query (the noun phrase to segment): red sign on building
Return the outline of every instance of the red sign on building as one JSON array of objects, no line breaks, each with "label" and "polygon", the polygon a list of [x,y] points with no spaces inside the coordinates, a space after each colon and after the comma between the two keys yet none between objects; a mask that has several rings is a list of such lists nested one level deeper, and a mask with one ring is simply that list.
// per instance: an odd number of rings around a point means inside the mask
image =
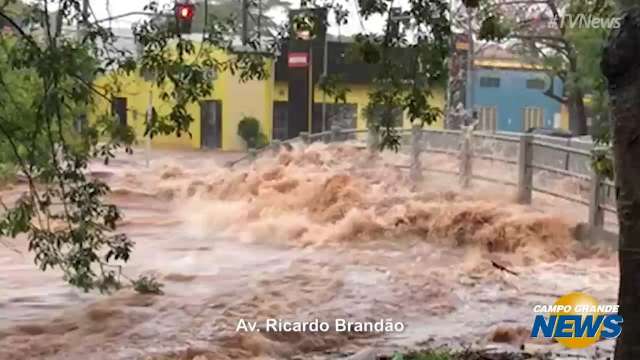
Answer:
[{"label": "red sign on building", "polygon": [[290,68],[293,67],[307,67],[309,63],[309,54],[305,52],[293,52],[288,54],[288,65]]}]

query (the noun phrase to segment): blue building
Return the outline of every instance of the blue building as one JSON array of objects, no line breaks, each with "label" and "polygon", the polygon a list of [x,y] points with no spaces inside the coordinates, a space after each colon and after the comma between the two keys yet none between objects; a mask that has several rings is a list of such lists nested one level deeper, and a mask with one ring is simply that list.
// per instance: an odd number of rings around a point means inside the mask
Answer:
[{"label": "blue building", "polygon": [[[485,59],[476,61],[476,67],[474,73],[474,85],[473,104],[478,113],[480,123],[478,128],[484,130],[519,132],[525,131],[533,127],[556,128],[567,128],[566,111],[560,102],[545,94],[550,85],[551,77],[540,69],[510,60]],[[559,78],[554,78],[553,83],[553,93],[558,96],[563,96],[563,84]]]}]

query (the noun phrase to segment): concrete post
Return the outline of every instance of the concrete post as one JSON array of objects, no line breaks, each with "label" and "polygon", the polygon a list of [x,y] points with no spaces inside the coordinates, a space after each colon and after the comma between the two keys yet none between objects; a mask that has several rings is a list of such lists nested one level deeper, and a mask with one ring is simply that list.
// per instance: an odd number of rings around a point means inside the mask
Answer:
[{"label": "concrete post", "polygon": [[378,150],[380,145],[380,138],[378,133],[373,126],[368,128],[367,139],[367,145],[368,149],[372,152],[374,152]]},{"label": "concrete post", "polygon": [[532,199],[533,177],[533,169],[531,168],[533,155],[533,150],[532,146],[533,136],[532,134],[522,134],[520,138],[519,156],[518,165],[518,202],[522,204],[530,204]]},{"label": "concrete post", "polygon": [[274,139],[273,141],[272,139],[271,146],[272,150],[277,153],[278,152],[280,151],[281,145],[281,141],[276,139]]},{"label": "concrete post", "polygon": [[[473,11],[471,7],[466,7],[466,21],[467,25],[466,32],[468,36],[469,45],[467,55],[466,91],[466,109],[471,116],[474,108],[474,74],[475,50],[473,34]],[[464,125],[469,125],[474,120],[467,117],[464,121],[470,121]]]},{"label": "concrete post", "polygon": [[299,135],[304,144],[307,145],[310,143],[309,133],[307,132],[300,132],[300,134]]},{"label": "concrete post", "polygon": [[601,207],[602,197],[602,186],[601,188],[602,176],[594,171],[593,171],[591,179],[591,189],[589,205],[589,225],[591,229],[597,228],[601,229],[604,225],[604,212]]},{"label": "concrete post", "polygon": [[472,174],[472,152],[471,139],[473,130],[473,126],[464,126],[463,124],[461,133],[462,139],[461,143],[460,158],[460,183],[463,188],[469,188],[471,184]]},{"label": "concrete post", "polygon": [[422,167],[420,159],[420,154],[422,150],[422,143],[421,139],[422,135],[422,128],[421,124],[415,123],[412,128],[411,145],[411,155],[410,176],[411,180],[417,182],[423,179]]},{"label": "concrete post", "polygon": [[337,142],[341,140],[340,137],[341,129],[340,127],[336,125],[332,125],[331,128],[331,142]]},{"label": "concrete post", "polygon": [[[148,104],[146,120],[147,129],[151,129],[153,118],[153,93],[151,89],[149,91]],[[145,156],[146,166],[148,169],[150,165],[151,149],[151,131],[147,137],[146,135],[145,148]]]},{"label": "concrete post", "polygon": [[254,148],[249,148],[248,150],[248,154],[251,161],[255,160],[257,157],[257,150]]}]

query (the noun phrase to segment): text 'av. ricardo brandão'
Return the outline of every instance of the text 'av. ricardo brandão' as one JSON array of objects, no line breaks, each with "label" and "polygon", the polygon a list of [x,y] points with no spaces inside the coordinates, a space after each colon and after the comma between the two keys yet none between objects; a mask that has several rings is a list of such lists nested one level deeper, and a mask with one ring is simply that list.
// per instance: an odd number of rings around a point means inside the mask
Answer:
[{"label": "text 'av. ricardo brand\u00e3o'", "polygon": [[240,319],[236,326],[236,331],[243,332],[328,332],[332,331],[339,332],[387,333],[404,331],[405,327],[404,323],[387,319],[380,319],[376,321],[352,321],[338,318],[332,321],[324,321],[317,319],[309,321],[292,321],[280,319],[267,319],[263,321],[252,321],[244,319]]}]

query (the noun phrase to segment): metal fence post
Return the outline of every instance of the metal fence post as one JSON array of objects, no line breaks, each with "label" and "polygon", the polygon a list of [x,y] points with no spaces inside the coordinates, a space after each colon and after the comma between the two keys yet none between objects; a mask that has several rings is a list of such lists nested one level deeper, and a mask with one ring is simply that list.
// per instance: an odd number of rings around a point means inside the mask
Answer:
[{"label": "metal fence post", "polygon": [[601,188],[602,176],[595,171],[593,171],[591,178],[591,189],[589,205],[589,225],[591,229],[604,227],[604,212],[601,206],[602,198],[602,186]]},{"label": "metal fence post", "polygon": [[300,132],[300,134],[299,135],[305,145],[309,144],[310,142],[309,133],[307,132]]},{"label": "metal fence post", "polygon": [[460,133],[462,137],[461,149],[460,154],[460,176],[461,186],[464,188],[469,188],[471,184],[472,174],[472,152],[471,139],[473,130],[473,126],[462,126],[462,130]]},{"label": "metal fence post", "polygon": [[411,157],[410,174],[410,178],[414,181],[420,181],[423,179],[422,166],[420,159],[420,155],[422,148],[421,142],[422,132],[422,128],[421,124],[414,124],[412,128],[411,147]]},{"label": "metal fence post", "polygon": [[530,204],[532,199],[533,176],[532,161],[533,150],[532,146],[533,136],[532,134],[521,134],[520,140],[518,166],[518,202],[522,204]]},{"label": "metal fence post", "polygon": [[340,138],[341,128],[337,125],[332,125],[331,128],[331,142],[337,142],[341,140]]}]

